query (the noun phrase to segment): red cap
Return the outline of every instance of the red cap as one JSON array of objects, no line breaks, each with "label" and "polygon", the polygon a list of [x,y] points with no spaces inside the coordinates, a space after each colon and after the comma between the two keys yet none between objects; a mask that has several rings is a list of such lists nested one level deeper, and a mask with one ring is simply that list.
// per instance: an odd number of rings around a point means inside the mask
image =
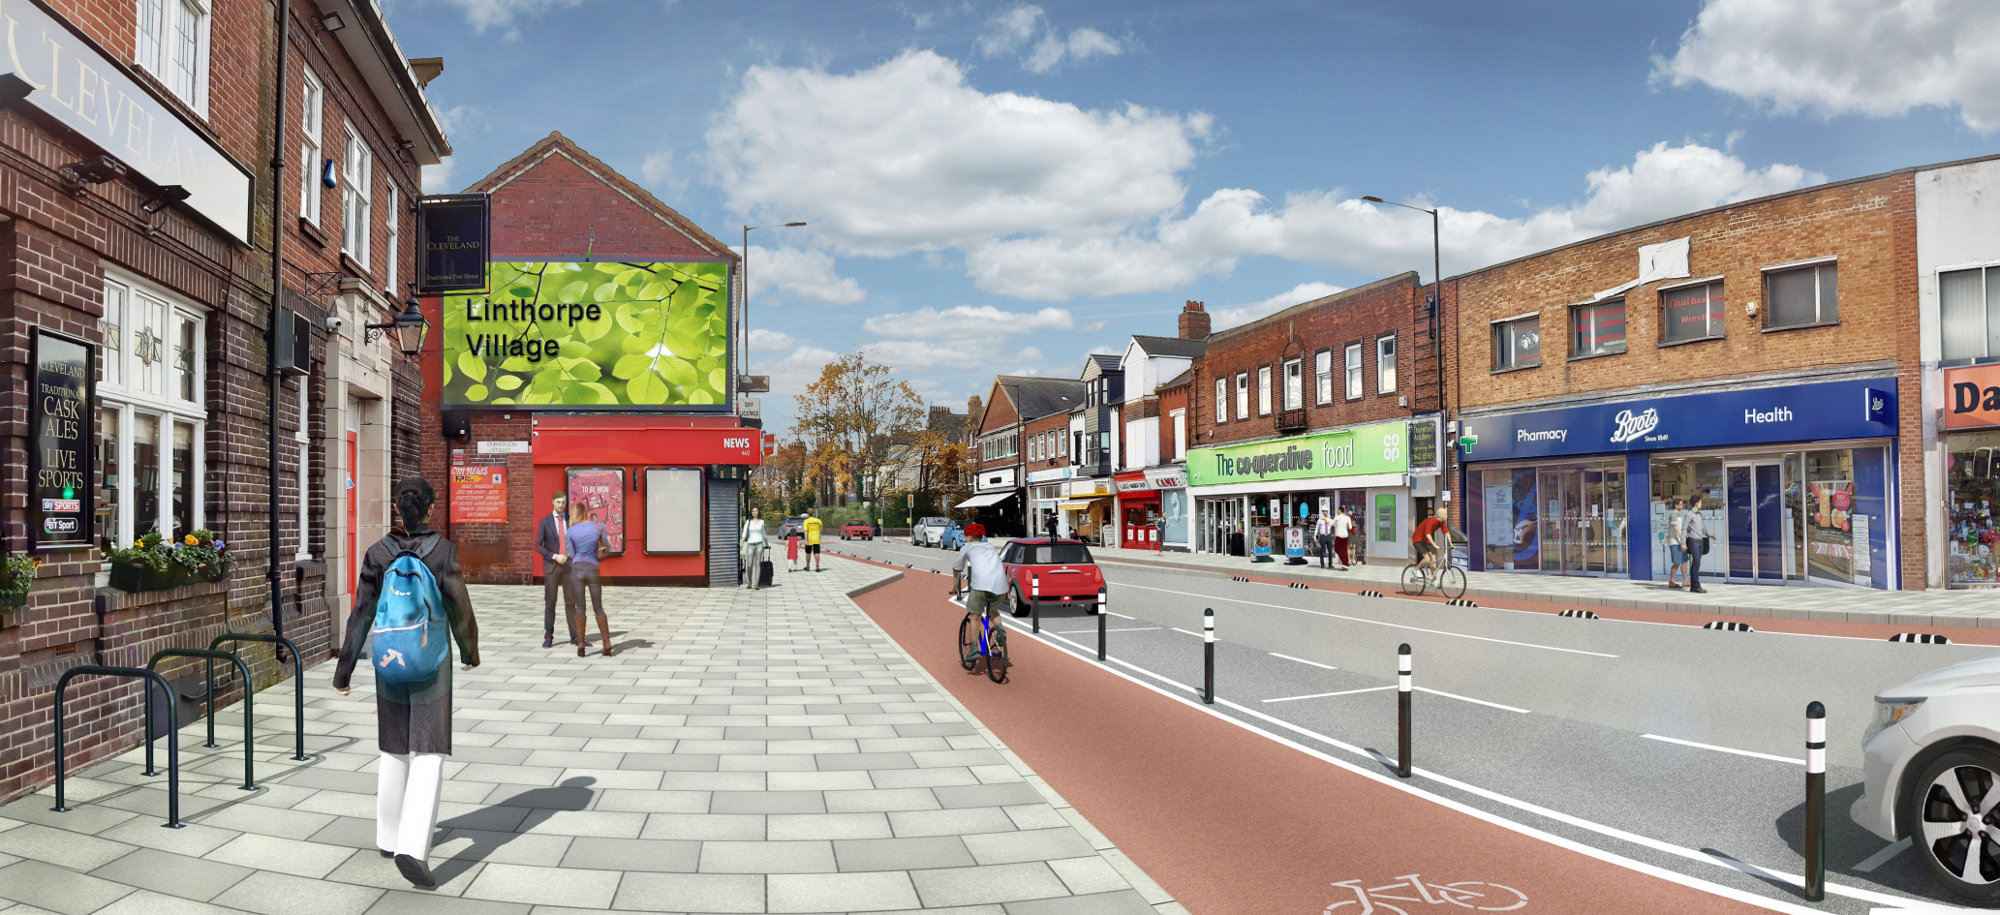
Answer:
[{"label": "red cap", "polygon": [[985,536],[986,532],[982,524],[972,523],[965,526],[963,532],[967,538],[981,538]]}]

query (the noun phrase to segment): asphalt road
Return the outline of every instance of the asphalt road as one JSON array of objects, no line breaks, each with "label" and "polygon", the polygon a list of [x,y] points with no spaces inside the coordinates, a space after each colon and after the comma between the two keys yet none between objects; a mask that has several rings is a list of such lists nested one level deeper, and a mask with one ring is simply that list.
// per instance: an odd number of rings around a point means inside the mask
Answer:
[{"label": "asphalt road", "polygon": [[[1396,754],[1396,653],[1403,642],[1412,646],[1415,676],[1413,759],[1423,788],[1501,817],[1692,876],[1797,903],[1800,895],[1779,876],[1800,874],[1806,703],[1821,700],[1829,710],[1828,911],[1867,913],[1911,897],[1948,904],[1956,900],[1932,883],[1914,854],[1885,852],[1888,845],[1851,822],[1846,811],[1861,791],[1861,740],[1877,690],[1941,666],[1991,652],[1991,647],[1926,645],[1766,632],[1725,632],[1687,626],[1563,618],[1544,613],[1446,606],[1442,603],[1234,582],[1216,574],[1147,569],[1109,563],[1103,566],[1111,591],[1107,641],[1114,668],[1170,691],[1191,695],[1201,683],[1203,609],[1217,613],[1217,709],[1277,736],[1387,766]],[[956,554],[890,541],[851,541],[830,547],[897,565],[948,572]],[[1043,638],[1095,658],[1097,617],[1071,611],[1043,613]]]}]

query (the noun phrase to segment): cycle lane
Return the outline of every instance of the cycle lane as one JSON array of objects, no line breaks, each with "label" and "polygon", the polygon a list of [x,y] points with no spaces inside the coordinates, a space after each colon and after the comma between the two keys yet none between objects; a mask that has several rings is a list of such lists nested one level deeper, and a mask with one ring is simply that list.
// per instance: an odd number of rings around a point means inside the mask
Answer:
[{"label": "cycle lane", "polygon": [[[1013,671],[1004,686],[988,682],[982,669],[967,674],[954,657],[958,610],[943,599],[949,578],[911,571],[901,581],[857,597],[858,604],[1095,824],[1194,912],[1319,912],[1356,894],[1341,883],[1383,888],[1412,873],[1433,884],[1481,881],[1515,888],[1527,897],[1523,912],[1755,912],[1767,909],[1648,875],[1555,845],[1374,781],[1121,679],[1029,638],[1012,639]],[[1428,910],[1433,903],[1400,902],[1405,909]],[[1358,902],[1333,911],[1360,911]],[[1417,895],[1405,882],[1400,895]]]}]

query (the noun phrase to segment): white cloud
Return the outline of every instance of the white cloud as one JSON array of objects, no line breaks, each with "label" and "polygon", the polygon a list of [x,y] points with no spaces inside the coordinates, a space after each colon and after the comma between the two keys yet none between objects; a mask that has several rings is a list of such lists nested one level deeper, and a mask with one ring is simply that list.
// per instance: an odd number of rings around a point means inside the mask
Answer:
[{"label": "white cloud", "polygon": [[978,45],[983,56],[990,57],[1013,53],[1030,41],[1044,17],[1044,11],[1038,6],[1024,5],[1015,7],[997,15],[990,20],[988,30],[979,38]]},{"label": "white cloud", "polygon": [[1079,28],[1065,35],[1050,22],[1041,6],[1021,5],[1010,9],[992,18],[977,44],[982,55],[988,58],[1016,54],[1021,56],[1023,69],[1036,74],[1048,73],[1059,67],[1066,59],[1080,63],[1095,57],[1116,56],[1123,52],[1124,44],[1094,28]]},{"label": "white cloud", "polygon": [[792,396],[803,392],[807,386],[818,379],[825,365],[838,358],[838,353],[808,344],[799,347],[775,361],[765,358],[753,363],[753,371],[771,376],[771,392],[765,396],[767,406],[774,400],[781,401],[786,415],[789,415]]},{"label": "white cloud", "polygon": [[1655,58],[1654,78],[1678,86],[1700,83],[1767,105],[1782,115],[1804,110],[1826,117],[1854,113],[1877,117],[1895,116],[1920,107],[1956,108],[1965,125],[1986,134],[2000,128],[2000,7],[1988,0],[1746,0],[1710,0],[1684,34],[1672,58]]},{"label": "white cloud", "polygon": [[[866,292],[855,279],[838,275],[833,257],[821,251],[796,248],[769,248],[751,245],[746,270],[753,304],[769,301],[771,296],[787,296],[810,299],[833,305],[851,305],[866,299]],[[731,249],[743,253],[738,246]]]},{"label": "white cloud", "polygon": [[451,180],[458,160],[447,156],[435,165],[426,165],[421,167],[422,188],[427,193],[449,193],[461,189]]},{"label": "white cloud", "polygon": [[482,109],[471,105],[456,105],[436,112],[441,126],[445,130],[447,137],[454,139],[463,139],[481,134],[487,131],[491,125],[490,120]]},{"label": "white cloud", "polygon": [[884,337],[901,340],[956,339],[983,342],[999,337],[1054,330],[1068,330],[1076,327],[1072,314],[1066,309],[1046,307],[1034,312],[1013,312],[990,306],[960,305],[943,311],[927,306],[911,312],[876,315],[865,320],[862,325],[863,331]]},{"label": "white cloud", "polygon": [[461,10],[477,35],[493,28],[504,28],[503,37],[510,41],[520,38],[516,22],[521,19],[533,18],[551,9],[576,6],[581,0],[443,0],[449,5]]},{"label": "white cloud", "polygon": [[1299,284],[1291,289],[1259,301],[1239,306],[1221,308],[1211,312],[1212,328],[1217,331],[1247,323],[1290,307],[1340,292],[1345,287],[1314,281]]},{"label": "white cloud", "polygon": [[1187,192],[1178,175],[1190,167],[1213,125],[1207,114],[1175,115],[1129,105],[1121,110],[1095,110],[1013,93],[985,93],[967,85],[962,66],[931,51],[909,51],[872,69],[842,75],[811,69],[753,67],[707,134],[709,166],[735,209],[746,213],[775,207],[812,220],[815,232],[843,253],[888,256],[971,245],[999,236],[1089,230],[1112,233],[1178,208]]},{"label": "white cloud", "polygon": [[749,343],[753,349],[760,351],[779,350],[788,350],[796,343],[796,338],[789,334],[781,332],[758,328],[751,331],[749,335]]},{"label": "white cloud", "polygon": [[688,183],[687,178],[680,173],[675,164],[675,152],[671,149],[661,149],[648,154],[641,164],[640,169],[641,178],[648,184],[678,193],[684,190]]}]

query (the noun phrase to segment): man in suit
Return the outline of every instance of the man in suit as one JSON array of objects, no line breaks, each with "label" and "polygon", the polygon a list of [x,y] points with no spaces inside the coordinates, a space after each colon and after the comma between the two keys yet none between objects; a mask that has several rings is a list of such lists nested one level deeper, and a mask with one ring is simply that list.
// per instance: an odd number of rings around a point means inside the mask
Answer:
[{"label": "man in suit", "polygon": [[552,647],[557,594],[562,593],[565,605],[564,617],[569,628],[569,644],[578,645],[578,635],[567,586],[570,569],[566,541],[568,531],[566,494],[559,491],[552,496],[552,512],[541,518],[537,529],[536,550],[544,559],[545,599],[545,628],[544,648]]}]

